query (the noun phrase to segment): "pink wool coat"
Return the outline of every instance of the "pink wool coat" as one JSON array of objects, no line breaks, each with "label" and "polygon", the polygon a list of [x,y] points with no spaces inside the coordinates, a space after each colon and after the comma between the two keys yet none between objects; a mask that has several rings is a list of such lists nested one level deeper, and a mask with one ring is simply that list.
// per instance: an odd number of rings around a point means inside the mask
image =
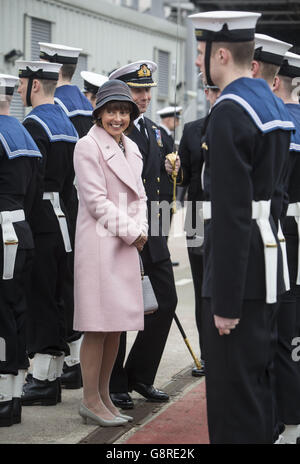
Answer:
[{"label": "pink wool coat", "polygon": [[123,134],[122,139],[125,149],[126,157],[115,140],[103,129],[94,125],[87,135],[77,142],[74,153],[74,163],[79,199],[79,207],[77,220],[75,244],[74,291],[75,302],[74,317],[74,329],[81,331],[119,331],[142,330],[144,326],[144,318],[140,268],[138,252],[133,243],[141,232],[148,234],[146,197],[141,178],[143,164],[142,157],[136,144]]}]

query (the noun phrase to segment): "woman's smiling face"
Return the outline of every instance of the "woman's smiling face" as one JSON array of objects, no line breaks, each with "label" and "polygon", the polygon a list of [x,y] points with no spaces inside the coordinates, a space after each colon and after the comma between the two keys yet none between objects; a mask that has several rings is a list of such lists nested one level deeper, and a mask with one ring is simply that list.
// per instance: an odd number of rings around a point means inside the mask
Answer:
[{"label": "woman's smiling face", "polygon": [[100,116],[103,128],[118,142],[119,142],[122,134],[128,127],[130,123],[130,110],[122,105],[118,105],[118,101],[112,104],[108,104],[100,113]]}]

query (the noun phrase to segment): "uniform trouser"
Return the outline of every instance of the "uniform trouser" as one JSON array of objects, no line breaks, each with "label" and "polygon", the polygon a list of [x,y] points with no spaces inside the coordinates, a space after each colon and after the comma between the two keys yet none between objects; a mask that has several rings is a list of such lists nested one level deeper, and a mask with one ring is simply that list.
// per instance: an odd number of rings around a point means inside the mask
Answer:
[{"label": "uniform trouser", "polygon": [[158,309],[156,313],[145,316],[145,323],[143,331],[139,331],[127,358],[126,364],[124,365],[126,350],[126,333],[122,333],[120,341],[120,345],[118,354],[111,377],[110,387],[110,391],[114,393],[123,392],[128,392],[132,384],[139,382],[150,385],[153,384],[159,365],[167,339],[177,304],[177,298],[172,265],[170,259],[168,259],[157,263],[149,264],[144,264],[144,271],[149,277],[159,305]]},{"label": "uniform trouser", "polygon": [[77,340],[82,336],[82,332],[77,331],[73,330],[74,314],[74,246],[72,246],[72,251],[67,254],[67,262],[66,275],[65,275],[62,287],[62,298],[60,303],[64,312],[65,316],[66,336],[66,341],[69,343],[73,342]]},{"label": "uniform trouser", "polygon": [[66,274],[67,264],[67,256],[60,231],[56,233],[39,234],[34,237],[35,245],[35,257],[33,265],[31,284],[30,304],[28,308],[27,327],[27,340],[29,357],[33,357],[35,353],[48,354],[55,356],[60,356],[63,352],[68,356],[69,350],[66,340],[65,315],[63,310],[60,304],[62,292],[62,285]]},{"label": "uniform trouser", "polygon": [[297,325],[300,317],[300,286],[296,286],[296,279],[298,256],[298,236],[286,236],[286,240],[291,290],[281,296],[278,317],[278,345],[275,360],[276,388],[276,396],[278,411],[278,418],[280,422],[287,425],[300,424],[300,361],[297,361],[293,355],[293,351],[296,347],[291,343],[295,338],[299,336]]},{"label": "uniform trouser", "polygon": [[201,292],[202,287],[203,273],[203,255],[194,253],[189,246],[188,248],[188,254],[191,270],[193,282],[195,302],[195,316],[196,322],[199,338],[199,343],[201,355],[201,359],[203,360],[205,359],[203,341],[204,334],[202,333],[203,329],[203,308]]},{"label": "uniform trouser", "polygon": [[[33,254],[33,250],[28,250],[18,249],[16,258],[13,279],[6,280],[0,279],[0,337],[1,341],[0,346],[0,373],[17,375],[19,369],[28,369],[29,363],[26,348],[26,325],[27,303]],[[2,273],[3,259],[3,245],[1,248],[0,268]]]},{"label": "uniform trouser", "polygon": [[210,299],[204,299],[203,303],[204,317],[204,332],[207,403],[208,424],[210,441],[213,444],[273,444],[273,434],[275,421],[274,410],[273,377],[274,379],[273,364],[276,347],[274,335],[276,331],[277,304],[270,305],[261,300],[243,301],[242,315],[238,326],[228,335],[220,336],[215,326],[211,308]]},{"label": "uniform trouser", "polygon": [[70,202],[67,206],[69,220],[70,242],[71,240],[72,251],[67,254],[67,269],[63,285],[61,305],[63,306],[65,314],[66,334],[66,339],[68,343],[74,342],[80,338],[83,332],[75,331],[73,330],[74,308],[74,256],[75,236],[76,224],[78,209],[77,189],[73,186]]}]

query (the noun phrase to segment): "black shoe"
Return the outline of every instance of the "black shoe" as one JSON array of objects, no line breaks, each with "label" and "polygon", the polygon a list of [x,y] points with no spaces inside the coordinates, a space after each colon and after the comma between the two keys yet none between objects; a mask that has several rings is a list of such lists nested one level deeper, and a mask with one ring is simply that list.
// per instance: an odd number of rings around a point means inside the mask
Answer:
[{"label": "black shoe", "polygon": [[9,401],[5,401],[0,403],[0,427],[7,427],[13,425],[13,402],[14,401],[10,400]]},{"label": "black shoe", "polygon": [[[58,383],[58,392],[57,403],[61,403],[61,392],[62,388],[60,378],[57,379]],[[33,381],[33,375],[30,373],[28,373],[25,379],[26,383],[29,383]]]},{"label": "black shoe", "polygon": [[157,389],[152,385],[148,385],[138,382],[134,384],[133,384],[129,390],[130,391],[134,390],[143,396],[149,401],[154,402],[166,402],[169,400],[169,396],[164,392]]},{"label": "black shoe", "polygon": [[201,360],[201,368],[199,369],[198,367],[194,367],[192,370],[192,376],[198,377],[205,376],[205,367],[204,362],[205,361]]},{"label": "black shoe", "polygon": [[63,372],[60,378],[62,388],[69,389],[78,389],[82,388],[83,384],[82,381],[81,368],[79,363],[73,366],[69,366],[65,363],[64,362]]},{"label": "black shoe", "polygon": [[16,424],[21,423],[21,415],[22,411],[21,398],[17,397],[15,397],[12,399],[13,405],[13,424]]},{"label": "black shoe", "polygon": [[25,384],[24,383],[21,399],[21,404],[24,406],[41,405],[45,406],[56,405],[59,401],[60,392],[59,391],[59,379],[52,381],[45,380],[41,381],[33,377],[31,381]]},{"label": "black shoe", "polygon": [[110,397],[115,406],[116,406],[123,409],[132,409],[134,408],[134,404],[132,399],[128,393],[126,392],[123,392],[119,393],[110,393]]}]

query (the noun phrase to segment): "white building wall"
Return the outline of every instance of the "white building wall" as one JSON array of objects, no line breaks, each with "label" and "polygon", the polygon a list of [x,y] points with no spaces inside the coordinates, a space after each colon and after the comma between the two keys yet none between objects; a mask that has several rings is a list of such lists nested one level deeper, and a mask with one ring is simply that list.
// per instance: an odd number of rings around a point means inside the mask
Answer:
[{"label": "white building wall", "polygon": [[[4,55],[14,49],[18,49],[24,52],[24,59],[31,59],[31,17],[51,22],[51,42],[83,48],[82,54],[87,55],[88,70],[105,74],[120,66],[136,60],[145,59],[158,60],[158,49],[170,53],[169,69],[176,58],[176,40],[179,39],[178,54],[177,82],[184,81],[184,47],[186,32],[182,26],[177,29],[176,25],[165,20],[137,12],[131,9],[114,5],[104,0],[0,0],[0,72],[16,74],[16,65],[4,62]],[[169,97],[161,100],[157,94],[157,90],[153,89],[153,102],[151,106],[152,118],[155,119],[156,110],[174,101],[174,82],[169,72]],[[153,77],[158,79],[158,72]]]}]

